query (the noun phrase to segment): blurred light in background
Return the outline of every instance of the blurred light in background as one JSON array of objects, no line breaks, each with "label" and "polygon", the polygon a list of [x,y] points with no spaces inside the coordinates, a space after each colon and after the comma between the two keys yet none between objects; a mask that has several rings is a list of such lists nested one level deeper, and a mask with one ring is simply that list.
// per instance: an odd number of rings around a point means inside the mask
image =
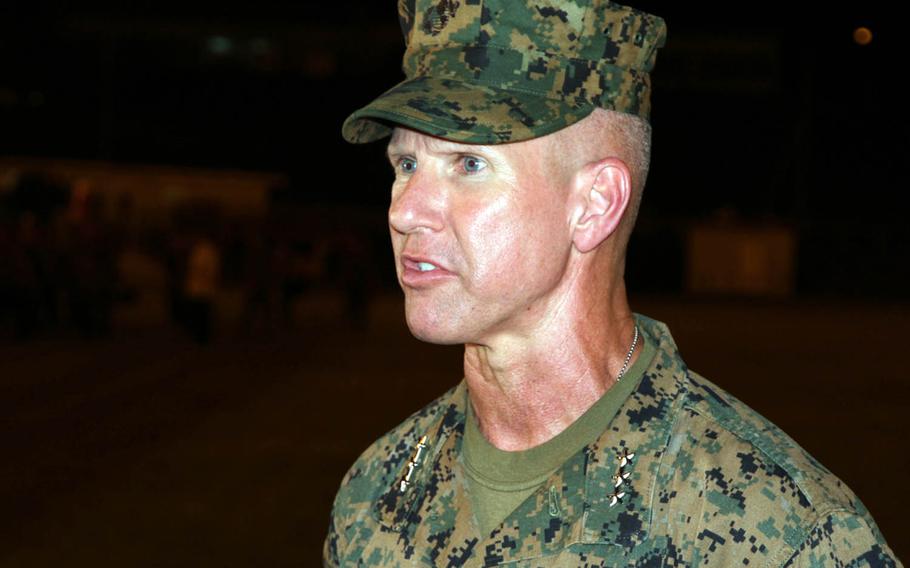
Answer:
[{"label": "blurred light in background", "polygon": [[855,29],[853,33],[853,38],[855,42],[859,45],[863,46],[867,45],[872,42],[873,36],[871,31],[869,28],[861,26]]},{"label": "blurred light in background", "polygon": [[215,55],[222,56],[229,54],[233,48],[233,44],[230,38],[218,35],[210,37],[207,42],[207,47],[210,53]]}]

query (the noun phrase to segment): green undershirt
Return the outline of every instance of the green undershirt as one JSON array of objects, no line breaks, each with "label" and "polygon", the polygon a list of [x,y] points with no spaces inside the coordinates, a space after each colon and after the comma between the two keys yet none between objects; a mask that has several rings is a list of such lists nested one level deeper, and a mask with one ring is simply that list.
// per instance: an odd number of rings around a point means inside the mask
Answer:
[{"label": "green undershirt", "polygon": [[471,404],[467,403],[467,418],[462,452],[468,488],[480,534],[488,534],[525,500],[533,494],[547,478],[572,456],[599,437],[639,382],[655,354],[655,348],[642,338],[642,349],[639,356],[620,381],[608,390],[598,401],[567,428],[549,441],[527,450],[514,452],[501,450],[492,445],[481,432]]}]

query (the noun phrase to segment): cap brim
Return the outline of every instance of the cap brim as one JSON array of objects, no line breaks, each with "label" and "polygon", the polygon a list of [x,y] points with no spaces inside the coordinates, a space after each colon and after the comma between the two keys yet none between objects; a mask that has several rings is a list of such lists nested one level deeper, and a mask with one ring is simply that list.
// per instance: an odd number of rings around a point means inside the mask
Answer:
[{"label": "cap brim", "polygon": [[457,80],[425,77],[419,77],[401,82],[366,106],[356,111],[347,118],[342,128],[342,136],[350,143],[364,143],[374,141],[389,135],[395,126],[403,126],[431,135],[459,142],[482,144],[496,144],[521,141],[542,136],[557,131],[582,119],[593,111],[594,106],[589,104],[571,104],[565,101],[547,98],[542,95],[462,82]]}]

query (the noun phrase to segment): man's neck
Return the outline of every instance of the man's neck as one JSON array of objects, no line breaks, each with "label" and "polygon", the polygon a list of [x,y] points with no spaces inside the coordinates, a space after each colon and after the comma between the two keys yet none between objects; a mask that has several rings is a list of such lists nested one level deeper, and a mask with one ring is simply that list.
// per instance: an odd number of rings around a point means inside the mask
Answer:
[{"label": "man's neck", "polygon": [[[519,451],[540,445],[559,434],[587,410],[615,383],[632,343],[635,323],[622,289],[596,307],[590,305],[581,313],[565,310],[535,333],[518,339],[514,337],[500,338],[483,345],[469,344],[465,346],[464,367],[470,400],[484,435],[494,446],[507,451]],[[637,358],[637,348],[629,365]]]}]

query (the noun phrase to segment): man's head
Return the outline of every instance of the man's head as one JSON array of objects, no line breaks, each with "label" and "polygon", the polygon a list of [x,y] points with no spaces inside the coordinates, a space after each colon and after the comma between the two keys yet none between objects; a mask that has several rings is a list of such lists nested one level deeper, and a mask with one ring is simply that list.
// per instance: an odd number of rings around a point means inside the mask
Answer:
[{"label": "man's head", "polygon": [[[565,307],[565,301],[593,281],[621,280],[625,249],[647,166],[647,130],[639,119],[602,109],[573,125],[549,135],[509,144],[481,145],[459,143],[396,127],[388,148],[389,160],[395,171],[389,219],[397,272],[405,294],[409,327],[418,338],[439,343],[485,343],[495,336],[534,334]],[[637,132],[642,139],[629,138]]]},{"label": "man's head", "polygon": [[396,173],[389,218],[399,278],[406,293],[408,323],[417,337],[439,343],[477,343],[496,335],[534,334],[580,287],[622,276],[624,253],[647,172],[650,142],[648,73],[666,33],[661,19],[602,0],[511,2],[504,0],[401,0],[398,5],[408,46],[403,65],[408,79],[347,119],[342,133],[351,142],[372,141],[393,132],[388,155]]}]

